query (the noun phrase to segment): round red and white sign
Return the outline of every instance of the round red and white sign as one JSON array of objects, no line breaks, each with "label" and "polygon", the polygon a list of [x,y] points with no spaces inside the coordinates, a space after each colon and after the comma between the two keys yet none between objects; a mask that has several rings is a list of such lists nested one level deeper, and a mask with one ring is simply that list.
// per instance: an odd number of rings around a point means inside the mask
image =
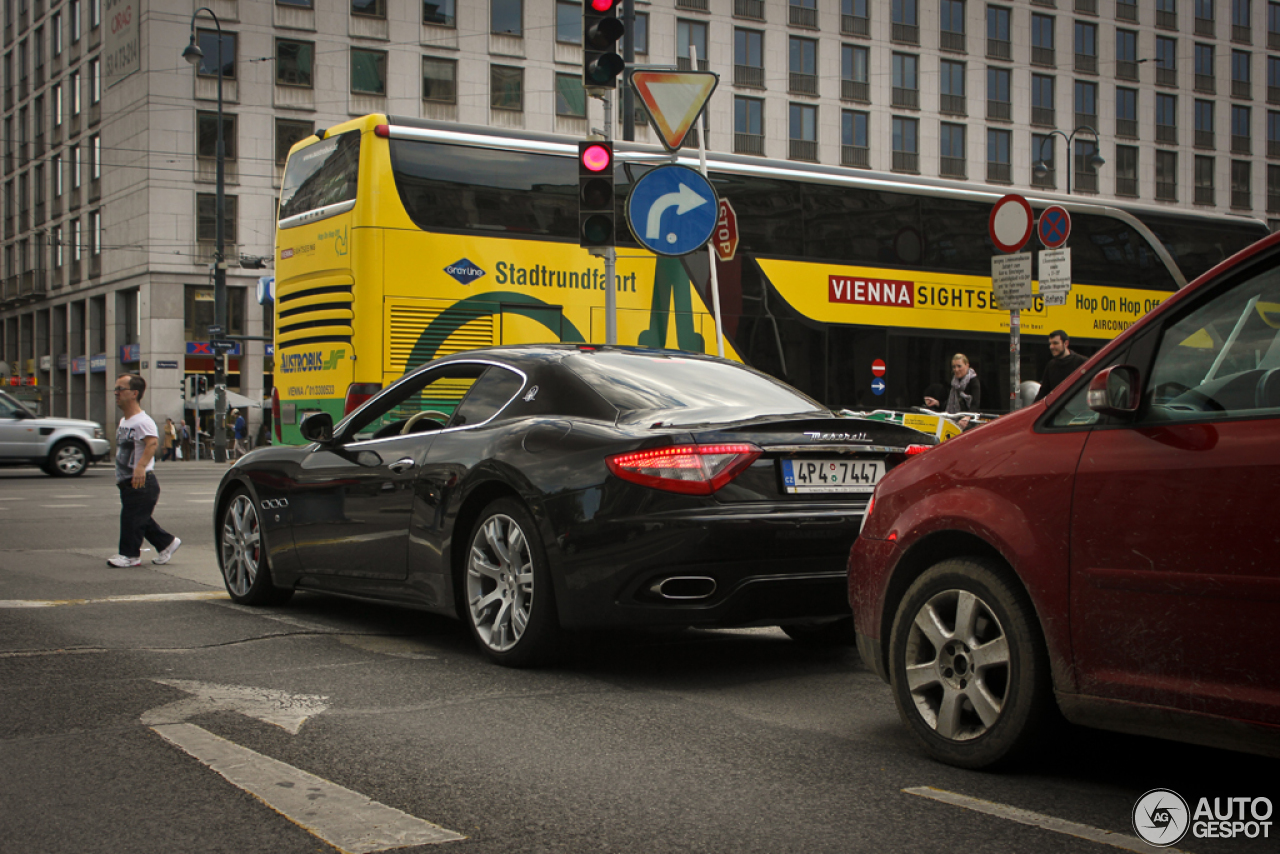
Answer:
[{"label": "round red and white sign", "polygon": [[880,359],[875,359],[872,364],[872,372],[874,376],[879,377],[884,376],[886,369],[886,365],[884,361]]},{"label": "round red and white sign", "polygon": [[1016,194],[1010,194],[1003,197],[994,205],[989,218],[989,231],[992,241],[999,250],[1008,253],[1016,252],[1026,245],[1031,236],[1034,226],[1034,216],[1030,205],[1024,197]]}]

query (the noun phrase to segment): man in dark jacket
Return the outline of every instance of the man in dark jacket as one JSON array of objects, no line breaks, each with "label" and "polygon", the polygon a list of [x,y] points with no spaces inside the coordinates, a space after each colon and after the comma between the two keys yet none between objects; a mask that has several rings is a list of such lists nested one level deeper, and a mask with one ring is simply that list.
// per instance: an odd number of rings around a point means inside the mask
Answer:
[{"label": "man in dark jacket", "polygon": [[1038,401],[1044,398],[1073,372],[1087,361],[1086,357],[1071,352],[1069,348],[1069,338],[1063,330],[1056,330],[1049,335],[1049,348],[1053,357],[1045,368],[1038,393],[1034,400]]}]

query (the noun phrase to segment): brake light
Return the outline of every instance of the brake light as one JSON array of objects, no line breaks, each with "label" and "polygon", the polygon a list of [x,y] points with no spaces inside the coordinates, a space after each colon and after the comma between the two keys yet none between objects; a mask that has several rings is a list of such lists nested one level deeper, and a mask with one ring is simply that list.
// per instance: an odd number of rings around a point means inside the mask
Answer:
[{"label": "brake light", "polygon": [[344,416],[352,412],[381,390],[381,383],[353,383],[348,386],[344,406]]},{"label": "brake light", "polygon": [[913,444],[906,447],[905,452],[906,456],[912,456],[924,453],[932,448],[937,446],[917,444]]},{"label": "brake light", "polygon": [[273,387],[272,392],[272,414],[273,428],[276,440],[279,444],[283,442],[282,434],[281,411],[281,407],[278,387]]},{"label": "brake light", "polygon": [[762,453],[762,449],[750,444],[720,444],[716,445],[683,445],[616,455],[605,458],[611,472],[624,480],[669,492],[698,495],[710,495],[725,485],[754,462]]}]

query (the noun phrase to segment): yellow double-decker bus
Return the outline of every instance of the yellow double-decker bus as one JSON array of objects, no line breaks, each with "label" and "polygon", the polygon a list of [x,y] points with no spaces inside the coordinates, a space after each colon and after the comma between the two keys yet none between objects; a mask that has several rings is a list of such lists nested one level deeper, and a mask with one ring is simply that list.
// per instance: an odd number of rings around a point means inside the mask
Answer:
[{"label": "yellow double-decker bus", "polygon": [[[605,264],[578,245],[576,139],[375,115],[345,122],[295,144],[284,172],[276,240],[276,440],[298,443],[297,421],[307,411],[326,410],[339,417],[407,370],[440,355],[497,343],[605,340]],[[736,211],[740,244],[734,260],[717,264],[727,354],[780,377],[834,408],[906,408],[919,403],[924,389],[945,376],[951,353],[964,350],[989,390],[982,409],[1003,411],[1009,398],[1009,315],[991,293],[988,215],[1002,188],[724,154],[708,154],[709,179]],[[1037,378],[1049,355],[1041,337],[1061,327],[1085,353],[1109,340],[1186,281],[1267,232],[1256,220],[1089,202],[1077,197],[1027,196],[1035,209],[1058,203],[1072,212],[1072,292],[1065,306],[1036,305],[1022,313],[1023,377]],[[616,175],[618,214],[617,343],[716,353],[706,252],[663,258],[641,248],[621,223],[627,190],[648,170],[671,159],[653,145],[617,144]],[[884,386],[873,396],[871,365],[881,361]]]}]

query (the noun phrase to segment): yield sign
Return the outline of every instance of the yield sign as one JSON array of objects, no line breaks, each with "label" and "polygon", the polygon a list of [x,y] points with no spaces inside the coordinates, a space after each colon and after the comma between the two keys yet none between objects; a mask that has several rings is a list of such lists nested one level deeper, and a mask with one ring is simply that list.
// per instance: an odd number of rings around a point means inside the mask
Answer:
[{"label": "yield sign", "polygon": [[630,77],[632,87],[647,109],[652,124],[667,149],[674,152],[680,148],[718,83],[719,75],[713,72],[692,71],[682,72],[652,71],[634,71]]}]

